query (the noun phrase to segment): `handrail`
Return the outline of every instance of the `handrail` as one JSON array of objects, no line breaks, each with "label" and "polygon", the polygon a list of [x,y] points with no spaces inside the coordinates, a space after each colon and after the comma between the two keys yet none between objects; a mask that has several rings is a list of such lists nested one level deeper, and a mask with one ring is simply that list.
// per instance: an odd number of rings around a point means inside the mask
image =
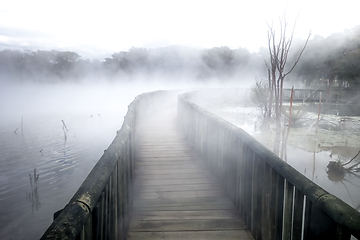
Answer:
[{"label": "handrail", "polygon": [[331,90],[315,89],[300,89],[297,88],[293,89],[283,89],[283,100],[290,100],[292,93],[293,95],[293,101],[312,102],[317,102],[321,99],[329,103],[352,104],[354,100],[358,101],[359,95],[359,90],[350,88],[332,88]]},{"label": "handrail", "polygon": [[194,92],[180,95],[178,99],[178,118],[185,135],[196,150],[204,159],[211,172],[215,175],[238,208],[251,231],[255,239],[350,239],[351,235],[360,238],[360,213],[336,197],[326,191],[308,179],[269,150],[243,130],[215,115],[187,99],[194,96]]},{"label": "handrail", "polygon": [[132,206],[132,184],[134,176],[134,158],[135,152],[133,146],[136,127],[144,116],[158,107],[156,99],[163,95],[164,91],[157,91],[140,95],[129,105],[128,110],[121,128],[113,141],[75,194],[64,208],[56,214],[54,221],[40,239],[125,239],[130,221],[130,213]]}]

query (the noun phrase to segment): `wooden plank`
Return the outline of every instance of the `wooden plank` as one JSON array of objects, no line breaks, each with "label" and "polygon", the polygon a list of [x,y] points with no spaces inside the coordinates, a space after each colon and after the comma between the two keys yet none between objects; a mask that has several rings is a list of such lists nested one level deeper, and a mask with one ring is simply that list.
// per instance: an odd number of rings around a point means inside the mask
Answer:
[{"label": "wooden plank", "polygon": [[186,139],[182,137],[171,138],[169,137],[160,137],[156,138],[146,137],[137,137],[135,141],[136,141],[137,146],[147,146],[156,145],[160,146],[160,145],[164,146],[179,145],[186,145]]},{"label": "wooden plank", "polygon": [[199,211],[134,211],[132,215],[132,219],[147,221],[162,220],[179,219],[177,220],[192,219],[236,219],[240,217],[240,213],[236,211],[230,210],[203,210]]},{"label": "wooden plank", "polygon": [[[211,184],[205,183],[207,184],[189,184],[177,185],[176,187],[178,191],[182,191],[199,190],[200,190],[221,189],[220,185],[216,184]],[[170,191],[174,189],[174,186],[172,185],[144,185],[140,186],[135,184],[133,192],[145,192],[164,191]]]},{"label": "wooden plank", "polygon": [[180,144],[185,145],[186,143],[186,139],[184,138],[165,137],[160,137],[156,138],[150,137],[142,137],[142,138],[137,140],[138,147],[139,145],[146,146],[158,146],[162,145],[165,146],[182,145]]},{"label": "wooden plank", "polygon": [[239,240],[237,239],[252,240],[253,238],[248,230],[230,230],[226,231],[189,231],[183,232],[185,231],[179,232],[129,232],[127,240],[142,239],[154,240],[163,239],[181,240],[186,239],[209,240]]},{"label": "wooden plank", "polygon": [[157,152],[138,152],[137,151],[136,156],[141,158],[142,157],[146,158],[157,157],[177,157],[181,156],[190,157],[196,157],[197,155],[192,151],[166,151],[160,152],[161,151]]},{"label": "wooden plank", "polygon": [[197,161],[201,161],[198,156],[163,156],[151,157],[147,157],[141,156],[141,158],[138,156],[136,156],[136,162],[142,162],[147,161],[145,162],[154,161],[192,161],[190,160]]},{"label": "wooden plank", "polygon": [[183,149],[177,148],[169,149],[171,148],[165,149],[147,148],[149,149],[141,149],[137,150],[137,154],[140,155],[152,154],[156,154],[160,155],[165,154],[173,154],[180,155],[181,157],[182,153],[185,153],[187,155],[191,154],[192,155],[197,155],[196,153],[189,149]]},{"label": "wooden plank", "polygon": [[203,164],[203,162],[202,161],[190,160],[176,160],[172,161],[137,161],[135,164],[135,166],[151,166],[168,165],[182,165],[199,164]]},{"label": "wooden plank", "polygon": [[154,165],[153,163],[153,166],[141,166],[141,165],[136,167],[137,170],[145,170],[143,171],[150,170],[159,170],[174,169],[172,170],[179,169],[199,169],[203,170],[205,167],[204,165],[200,164],[182,164],[174,165],[176,164],[168,165]]},{"label": "wooden plank", "polygon": [[198,173],[189,173],[175,174],[177,175],[171,174],[161,174],[157,175],[155,174],[139,175],[135,178],[138,180],[146,180],[167,179],[191,179],[206,178],[211,179],[212,177],[212,175],[210,173],[206,172],[202,172]]},{"label": "wooden plank", "polygon": [[[195,151],[188,146],[185,138],[177,132],[175,117],[168,121],[160,118],[147,119],[142,130],[138,130],[135,139],[135,178],[133,186],[133,212],[127,239],[161,239],[165,238],[174,239],[253,239],[247,227],[234,204],[221,188],[206,167],[206,162],[202,161]],[[160,119],[159,124],[153,124]]]},{"label": "wooden plank", "polygon": [[172,192],[163,192],[165,191],[160,192],[156,191],[157,192],[138,192],[134,194],[133,198],[136,199],[168,199],[191,198],[204,197],[208,197],[223,196],[224,194],[223,190],[217,189],[215,190],[211,190],[191,191],[177,191],[173,190]]},{"label": "wooden plank", "polygon": [[185,141],[186,138],[184,136],[178,135],[180,134],[173,132],[165,133],[163,132],[169,131],[173,131],[170,129],[160,129],[160,128],[155,131],[150,132],[146,133],[142,133],[138,134],[137,135],[135,140],[138,142],[144,142],[149,141],[153,142],[159,140],[159,141],[163,141],[164,139],[168,139],[172,141],[179,141],[177,140]]},{"label": "wooden plank", "polygon": [[197,203],[199,204],[187,205],[183,205],[165,206],[161,205],[155,206],[150,206],[144,205],[138,206],[133,210],[152,211],[181,211],[202,210],[230,210],[237,211],[237,209],[234,205],[233,203],[221,203],[209,204],[205,204]]},{"label": "wooden plank", "polygon": [[154,170],[139,170],[135,169],[135,174],[176,174],[193,173],[208,172],[208,170],[206,169],[172,169]]},{"label": "wooden plank", "polygon": [[140,146],[136,146],[136,151],[145,151],[143,152],[150,151],[159,151],[157,150],[164,151],[181,151],[188,150],[188,147],[183,145],[184,144],[173,144],[175,145],[162,146],[164,145],[156,146],[148,146],[150,145],[144,146],[145,145]]},{"label": "wooden plank", "polygon": [[247,229],[247,226],[243,220],[239,219],[220,219],[222,220],[214,219],[200,219],[194,220],[176,220],[154,221],[147,221],[135,220],[131,221],[129,231],[148,232],[171,231],[196,231],[233,230],[242,230]]},{"label": "wooden plank", "polygon": [[220,196],[222,197],[211,197],[195,198],[191,198],[169,199],[159,199],[153,200],[155,199],[145,200],[144,199],[138,200],[134,200],[133,202],[133,206],[135,210],[138,207],[142,207],[147,206],[145,207],[158,206],[188,206],[200,204],[206,205],[225,204],[233,204],[230,199],[224,196]]},{"label": "wooden plank", "polygon": [[216,180],[212,178],[213,179],[205,178],[199,178],[197,179],[163,179],[147,180],[149,179],[144,180],[140,179],[136,179],[134,182],[134,185],[144,186],[151,185],[173,185],[174,189],[175,190],[177,186],[175,185],[192,184],[212,183],[216,184]]}]

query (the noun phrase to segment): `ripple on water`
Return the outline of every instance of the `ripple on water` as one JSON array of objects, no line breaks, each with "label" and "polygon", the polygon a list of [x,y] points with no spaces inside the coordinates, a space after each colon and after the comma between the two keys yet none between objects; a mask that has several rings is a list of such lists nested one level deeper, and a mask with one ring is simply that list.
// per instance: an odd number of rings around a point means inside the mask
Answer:
[{"label": "ripple on water", "polygon": [[[66,134],[66,140],[60,119],[54,116],[44,118],[39,122],[38,118],[31,120],[24,118],[23,136],[19,128],[16,135],[13,131],[1,132],[0,137],[1,142],[0,147],[0,239],[38,239],[50,224],[52,220],[52,214],[65,206],[84,180],[115,136],[116,130],[120,128],[121,123],[114,121],[108,121],[104,125],[104,114],[102,119],[92,118],[81,116],[69,116],[65,121],[69,130]],[[39,176],[37,183],[38,187],[34,192],[35,181],[34,173],[34,168]],[[2,129],[10,129],[3,125]]]}]

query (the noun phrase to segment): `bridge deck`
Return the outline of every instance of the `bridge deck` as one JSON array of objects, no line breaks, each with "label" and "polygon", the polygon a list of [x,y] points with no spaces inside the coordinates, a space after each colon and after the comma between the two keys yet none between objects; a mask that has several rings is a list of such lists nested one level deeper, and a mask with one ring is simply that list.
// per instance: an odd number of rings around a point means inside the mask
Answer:
[{"label": "bridge deck", "polygon": [[176,115],[161,115],[149,120],[139,129],[136,138],[136,155],[133,212],[127,239],[161,239],[165,238],[174,239],[253,239],[251,234],[235,206],[212,177],[203,162],[187,144],[176,126]]}]

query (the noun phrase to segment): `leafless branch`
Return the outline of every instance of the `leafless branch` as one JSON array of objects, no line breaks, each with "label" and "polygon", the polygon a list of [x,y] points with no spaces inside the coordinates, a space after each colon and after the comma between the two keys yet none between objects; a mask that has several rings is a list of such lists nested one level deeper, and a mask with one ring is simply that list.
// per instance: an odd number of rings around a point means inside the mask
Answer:
[{"label": "leafless branch", "polygon": [[291,73],[291,72],[295,67],[299,61],[307,45],[311,35],[311,31],[310,31],[306,41],[303,48],[302,49],[297,59],[292,67],[284,76],[286,76]]}]

